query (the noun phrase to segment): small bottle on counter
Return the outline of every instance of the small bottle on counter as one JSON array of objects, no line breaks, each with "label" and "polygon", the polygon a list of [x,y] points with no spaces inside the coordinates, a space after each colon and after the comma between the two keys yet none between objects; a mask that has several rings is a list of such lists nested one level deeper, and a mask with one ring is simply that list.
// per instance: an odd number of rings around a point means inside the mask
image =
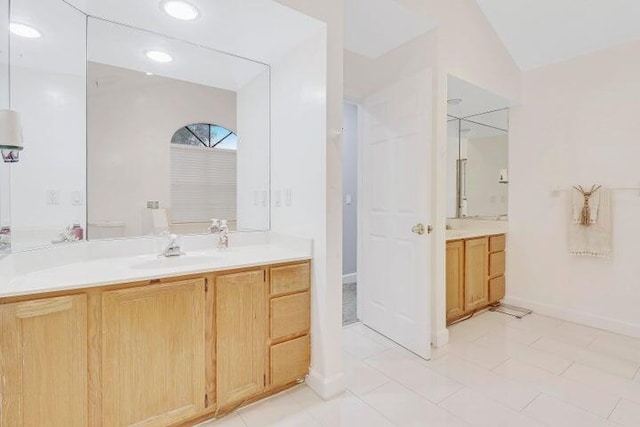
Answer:
[{"label": "small bottle on counter", "polygon": [[83,240],[84,238],[84,231],[81,225],[77,223],[72,226],[71,230],[76,240]]}]

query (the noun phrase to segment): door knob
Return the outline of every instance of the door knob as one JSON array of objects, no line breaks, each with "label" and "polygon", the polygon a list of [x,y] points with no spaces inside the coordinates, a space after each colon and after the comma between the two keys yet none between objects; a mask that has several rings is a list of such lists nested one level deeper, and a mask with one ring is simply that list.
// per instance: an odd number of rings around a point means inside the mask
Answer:
[{"label": "door knob", "polygon": [[412,232],[419,235],[423,235],[426,232],[430,234],[433,230],[431,225],[425,227],[423,224],[419,223],[412,228]]}]

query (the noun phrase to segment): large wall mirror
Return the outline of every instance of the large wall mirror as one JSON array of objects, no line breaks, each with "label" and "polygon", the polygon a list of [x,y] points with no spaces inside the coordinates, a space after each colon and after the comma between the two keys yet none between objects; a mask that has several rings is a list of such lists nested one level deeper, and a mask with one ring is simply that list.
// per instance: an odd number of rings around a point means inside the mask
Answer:
[{"label": "large wall mirror", "polygon": [[266,65],[148,32],[89,17],[88,26],[87,111],[87,169],[88,239],[143,236],[161,233],[194,234],[205,232],[212,218],[226,219],[233,230],[265,230],[269,228],[270,70]]},{"label": "large wall mirror", "polygon": [[448,80],[448,109],[447,214],[448,218],[467,218],[501,220],[506,220],[508,212],[508,147],[509,135],[508,126],[510,101],[465,81],[450,76]]}]

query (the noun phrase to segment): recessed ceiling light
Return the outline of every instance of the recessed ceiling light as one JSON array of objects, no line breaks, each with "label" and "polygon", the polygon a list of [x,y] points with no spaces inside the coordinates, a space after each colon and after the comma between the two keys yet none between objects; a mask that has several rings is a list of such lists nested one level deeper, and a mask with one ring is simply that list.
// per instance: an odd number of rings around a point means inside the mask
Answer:
[{"label": "recessed ceiling light", "polygon": [[163,63],[167,63],[173,61],[173,57],[167,53],[162,51],[152,50],[146,52],[146,57],[156,62]]},{"label": "recessed ceiling light", "polygon": [[177,19],[185,21],[194,20],[199,16],[199,12],[197,8],[191,4],[185,1],[179,0],[167,0],[161,3],[162,9],[170,16]]},{"label": "recessed ceiling light", "polygon": [[153,76],[154,74],[155,73],[149,72],[144,73],[148,76]]},{"label": "recessed ceiling light", "polygon": [[460,98],[456,98],[454,99],[450,99],[447,101],[448,105],[457,105],[461,104],[463,100]]},{"label": "recessed ceiling light", "polygon": [[35,38],[39,38],[43,35],[36,29],[28,25],[20,23],[15,22],[11,22],[9,28],[11,33],[21,37],[30,38],[34,39]]}]

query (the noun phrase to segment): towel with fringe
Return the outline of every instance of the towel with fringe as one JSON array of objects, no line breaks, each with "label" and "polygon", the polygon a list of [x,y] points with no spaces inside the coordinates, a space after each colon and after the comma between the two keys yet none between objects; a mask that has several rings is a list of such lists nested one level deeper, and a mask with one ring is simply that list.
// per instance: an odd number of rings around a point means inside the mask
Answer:
[{"label": "towel with fringe", "polygon": [[572,190],[570,213],[569,236],[569,250],[571,255],[582,256],[588,256],[606,258],[610,258],[612,247],[612,218],[611,195],[610,189],[601,188],[597,191],[598,196],[590,206],[593,212],[598,212],[594,215],[591,215],[589,226],[585,226],[576,221],[576,206],[578,199],[585,203],[582,194],[576,190]]}]

